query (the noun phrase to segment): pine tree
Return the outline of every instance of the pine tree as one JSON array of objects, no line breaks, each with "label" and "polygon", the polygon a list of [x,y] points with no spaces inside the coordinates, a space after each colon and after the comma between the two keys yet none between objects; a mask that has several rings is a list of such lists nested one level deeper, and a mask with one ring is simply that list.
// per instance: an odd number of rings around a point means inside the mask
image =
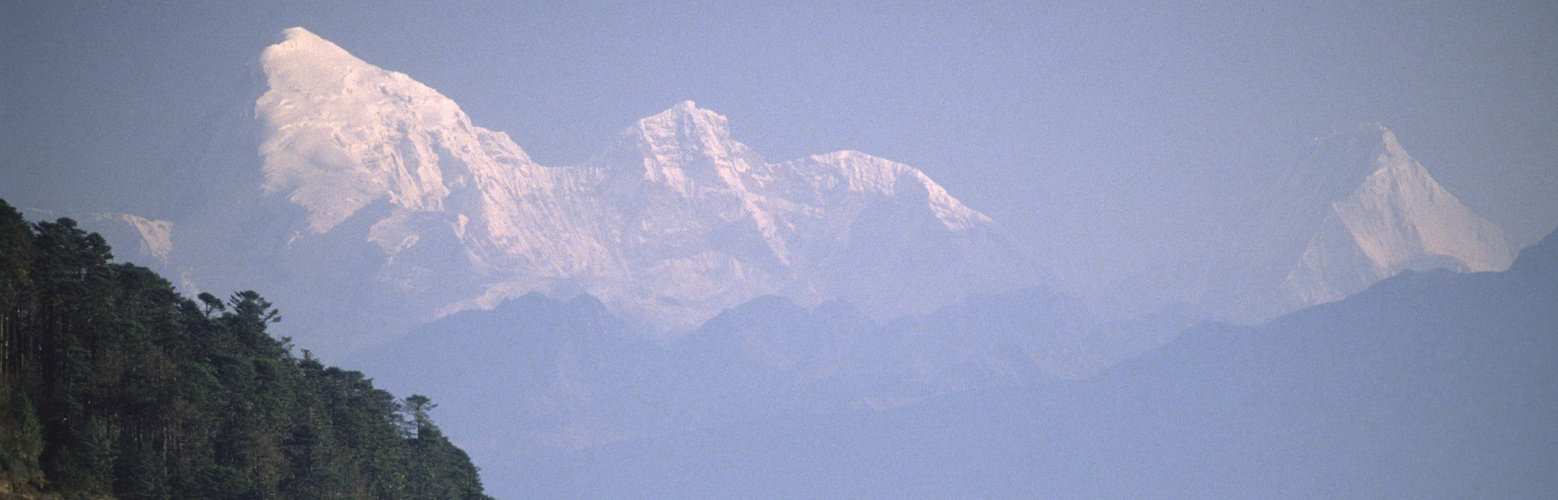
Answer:
[{"label": "pine tree", "polygon": [[477,472],[465,454],[447,441],[427,413],[435,407],[426,397],[414,396],[403,406],[359,373],[325,366],[306,351],[301,359],[293,356],[290,341],[271,337],[266,327],[282,317],[259,293],[242,290],[225,302],[201,293],[198,303],[180,296],[165,279],[142,267],[112,262],[111,250],[99,235],[85,232],[68,219],[28,225],[14,209],[0,200],[0,423],[0,492],[51,493],[70,498],[113,497],[127,499],[329,499],[484,498]]}]

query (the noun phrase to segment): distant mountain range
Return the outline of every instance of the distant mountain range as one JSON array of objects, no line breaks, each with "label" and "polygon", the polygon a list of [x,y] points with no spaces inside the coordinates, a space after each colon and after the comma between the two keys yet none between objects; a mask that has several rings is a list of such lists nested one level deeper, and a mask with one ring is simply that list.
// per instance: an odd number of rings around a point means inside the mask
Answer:
[{"label": "distant mountain range", "polygon": [[[1117,286],[1102,308],[1048,287],[1042,258],[1026,256],[998,225],[910,166],[849,150],[772,164],[732,137],[725,117],[687,101],[631,125],[601,154],[575,167],[540,166],[505,134],[475,126],[452,100],[402,74],[380,69],[299,27],[262,52],[252,88],[164,173],[166,191],[148,194],[168,221],[127,214],[75,214],[86,228],[103,232],[124,258],[158,269],[188,293],[256,288],[285,312],[278,329],[299,345],[380,375],[384,387],[451,403],[440,422],[491,473],[492,491],[557,496],[563,487],[602,495],[662,487],[671,497],[705,496],[745,483],[785,496],[832,496],[837,490],[920,496],[1022,496],[1024,489],[1061,496],[1137,496],[1161,487],[1171,496],[1319,495],[1369,485],[1337,467],[1360,462],[1319,463],[1324,453],[1385,455],[1394,445],[1443,454],[1448,438],[1480,444],[1484,459],[1514,452],[1478,439],[1508,438],[1499,430],[1467,430],[1468,409],[1423,387],[1447,388],[1455,398],[1481,398],[1459,375],[1550,397],[1514,372],[1478,371],[1508,354],[1513,369],[1545,378],[1546,334],[1552,333],[1552,237],[1515,260],[1505,235],[1446,191],[1377,123],[1321,139],[1240,234],[1243,260],[1174,266]],[[831,462],[827,471],[783,460],[790,454],[831,454],[881,468]],[[805,480],[700,468],[734,459]],[[1522,416],[1548,411],[1523,407],[1500,385],[1489,401]],[[1003,464],[965,479],[949,476],[974,459]],[[1483,484],[1453,473],[1421,483],[1450,487]],[[971,440],[915,443],[936,427]],[[1090,449],[1139,451],[1144,464],[1134,465]],[[1256,325],[1306,307],[1262,328],[1193,325],[1204,319]],[[1403,467],[1380,472],[1390,485],[1414,479]],[[1280,492],[1256,483],[1262,473],[1293,486]],[[1447,422],[1413,428],[1408,410]],[[1291,460],[1271,458],[1271,446],[1307,454]],[[656,474],[614,476],[617,465]],[[1332,434],[1368,441],[1355,449]],[[1370,426],[1406,421],[1401,432]],[[664,482],[700,476],[699,486]],[[1022,482],[986,476],[1003,470]],[[1523,420],[1514,429],[1546,432]],[[32,218],[72,215],[34,210]],[[811,480],[822,490],[791,490]]]},{"label": "distant mountain range", "polygon": [[1501,228],[1472,212],[1433,179],[1427,170],[1401,147],[1395,135],[1381,124],[1364,124],[1349,130],[1316,139],[1308,155],[1289,169],[1287,177],[1274,184],[1270,195],[1250,211],[1248,221],[1228,243],[1242,250],[1243,256],[1230,262],[1185,260],[1118,283],[1101,301],[1104,308],[1139,312],[1156,310],[1172,303],[1188,307],[1211,319],[1256,325],[1292,311],[1345,298],[1381,280],[1407,270],[1446,269],[1457,272],[1499,271],[1507,268],[1516,255]]},{"label": "distant mountain range", "polygon": [[1288,315],[1257,329],[1204,323],[1163,347],[1083,381],[969,391],[895,411],[806,418],[775,418],[604,446],[563,457],[569,476],[555,484],[537,480],[531,493],[572,498],[611,498],[640,491],[664,498],[743,496],[766,498],[827,497],[972,498],[1550,498],[1558,490],[1558,346],[1558,237],[1556,233],[1524,252],[1506,273],[1403,272],[1348,298]]},{"label": "distant mountain range", "polygon": [[848,150],[773,164],[731,138],[725,117],[686,102],[632,125],[602,154],[579,166],[540,166],[506,135],[475,126],[454,102],[405,75],[377,68],[299,27],[259,57],[263,91],[249,102],[253,113],[237,113],[212,131],[212,151],[171,182],[204,195],[169,195],[168,199],[186,199],[164,258],[196,288],[221,288],[237,268],[289,310],[300,340],[325,351],[348,351],[376,343],[438,317],[466,309],[486,309],[535,291],[565,297],[587,291],[640,331],[669,338],[684,334],[723,311],[759,296],[780,295],[807,306],[842,298],[878,320],[927,311],[974,293],[1008,290],[1038,282],[1037,268],[990,218],[964,205],[915,168]]},{"label": "distant mountain range", "polygon": [[[917,169],[850,150],[773,164],[731,138],[725,117],[686,102],[628,127],[607,151],[577,167],[537,165],[505,134],[475,126],[454,102],[403,74],[380,69],[301,28],[293,28],[259,57],[254,88],[232,112],[218,116],[168,173],[167,192],[154,194],[171,221],[113,213],[87,227],[107,233],[119,249],[143,248],[134,258],[178,278],[186,292],[258,286],[291,312],[286,330],[321,352],[348,352],[383,342],[430,320],[465,309],[486,309],[535,291],[562,297],[588,292],[639,333],[670,340],[722,312],[759,296],[780,295],[806,307],[843,299],[877,322],[926,312],[974,294],[1002,292],[1047,282],[1038,260],[1023,254],[992,219],[964,205]],[[1149,304],[1148,313],[1178,302],[1217,318],[1256,322],[1305,306],[1336,300],[1404,269],[1499,270],[1513,257],[1501,230],[1464,207],[1401,149],[1388,129],[1371,125],[1317,142],[1316,151],[1269,205],[1264,225],[1250,237],[1247,262],[1216,264],[1117,293],[1114,300]]]},{"label": "distant mountain range", "polygon": [[1309,218],[1303,226],[1309,235],[1296,262],[1282,281],[1281,290],[1292,306],[1303,307],[1339,300],[1360,291],[1378,281],[1407,270],[1447,269],[1458,272],[1500,271],[1508,268],[1515,256],[1503,231],[1469,210],[1441,186],[1401,148],[1394,134],[1376,123],[1327,139],[1312,160],[1321,176],[1348,191],[1333,192],[1293,189],[1290,193],[1311,197],[1302,216]]},{"label": "distant mountain range", "polygon": [[562,301],[536,292],[487,310],[463,311],[414,329],[409,335],[343,360],[350,367],[380,374],[375,382],[394,391],[433,394],[449,407],[439,417],[458,444],[494,473],[486,475],[491,491],[517,493],[534,470],[571,453],[616,442],[709,429],[745,421],[892,410],[975,389],[1030,386],[1084,377],[1162,344],[1195,321],[1193,317],[1173,311],[1123,322],[1101,319],[1070,298],[1038,287],[998,294],[977,295],[928,313],[878,324],[846,302],[829,301],[810,310],[780,296],[764,296],[721,313],[691,333],[665,344],[638,337],[600,301],[586,294]]}]

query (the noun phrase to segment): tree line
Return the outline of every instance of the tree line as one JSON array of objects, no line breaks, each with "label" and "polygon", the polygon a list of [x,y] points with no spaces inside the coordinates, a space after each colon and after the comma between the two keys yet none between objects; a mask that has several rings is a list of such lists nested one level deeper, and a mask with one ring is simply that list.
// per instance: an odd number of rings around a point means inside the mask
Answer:
[{"label": "tree line", "polygon": [[476,466],[440,432],[427,413],[435,406],[423,395],[399,400],[357,372],[326,366],[305,350],[297,357],[289,339],[271,337],[266,326],[280,319],[279,312],[255,291],[241,291],[224,300],[204,292],[193,300],[179,295],[168,281],[143,266],[114,262],[110,247],[100,235],[83,231],[69,218],[29,224],[14,207],[0,199],[0,498],[237,499],[485,499]]}]

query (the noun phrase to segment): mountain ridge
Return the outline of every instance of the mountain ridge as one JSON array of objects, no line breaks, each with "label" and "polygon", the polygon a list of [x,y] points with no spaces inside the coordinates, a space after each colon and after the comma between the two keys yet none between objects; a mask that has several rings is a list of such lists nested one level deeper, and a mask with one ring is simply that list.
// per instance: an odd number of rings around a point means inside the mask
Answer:
[{"label": "mountain ridge", "polygon": [[1505,270],[1515,256],[1503,230],[1477,214],[1436,182],[1427,168],[1411,156],[1388,128],[1378,123],[1367,123],[1315,138],[1308,154],[1288,168],[1285,177],[1270,184],[1261,200],[1251,207],[1249,219],[1229,227],[1218,243],[1242,249],[1242,256],[1225,260],[1198,259],[1194,256],[1182,257],[1123,281],[1096,301],[1108,307],[1139,313],[1178,304],[1202,311],[1204,318],[1254,326],[1293,311],[1345,298],[1374,283],[1407,270],[1449,269],[1458,272]]},{"label": "mountain ridge", "polygon": [[[206,193],[200,209],[180,209],[162,269],[202,288],[222,289],[227,281],[263,285],[294,313],[295,336],[319,341],[322,350],[357,350],[459,310],[484,309],[537,290],[564,298],[588,291],[651,337],[673,338],[754,297],[779,294],[808,307],[833,299],[847,300],[878,322],[926,312],[974,294],[1007,291],[1050,282],[1040,260],[1024,255],[1004,229],[913,167],[848,149],[773,163],[731,137],[728,118],[686,100],[628,126],[599,154],[574,166],[538,164],[506,134],[476,126],[455,102],[404,74],[378,68],[300,27],[262,51],[248,122],[211,128],[224,135],[203,142],[236,150],[180,174],[190,183],[177,191]],[[1185,301],[1214,317],[1250,322],[1345,296],[1400,270],[1445,267],[1466,271],[1501,269],[1511,257],[1500,231],[1455,200],[1377,123],[1316,141],[1316,152],[1281,191],[1271,217],[1245,241],[1254,257],[1219,269],[1188,269],[1168,278],[1187,288],[1120,308],[1140,315]],[[385,318],[362,312],[392,306]]]},{"label": "mountain ridge", "polygon": [[1084,380],[966,391],[923,404],[884,412],[741,422],[714,429],[619,442],[563,458],[582,481],[561,480],[554,490],[572,498],[609,498],[636,491],[653,491],[668,497],[705,496],[813,497],[840,492],[866,497],[945,497],[1382,498],[1549,497],[1558,487],[1550,471],[1558,461],[1554,380],[1558,380],[1558,284],[1558,237],[1557,233],[1525,251],[1506,272],[1403,271],[1347,298],[1288,314],[1257,328],[1202,323],[1164,346]]},{"label": "mountain ridge", "polygon": [[[460,310],[490,308],[533,291],[568,296],[587,291],[649,336],[674,337],[751,298],[775,293],[809,306],[833,299],[847,299],[878,320],[929,310],[969,294],[1010,289],[1038,281],[1038,268],[992,219],[964,205],[916,168],[851,150],[773,163],[730,137],[728,118],[686,100],[627,126],[603,152],[575,166],[539,165],[506,134],[476,126],[455,102],[406,75],[374,66],[303,28],[290,28],[260,55],[259,84],[265,88],[249,106],[256,127],[228,126],[225,133],[253,133],[257,154],[241,152],[206,160],[227,170],[247,170],[249,155],[262,178],[256,187],[206,186],[202,182],[226,182],[229,176],[190,175],[191,190],[229,193],[206,198],[203,207],[178,220],[170,267],[191,269],[194,282],[220,288],[222,268],[263,266],[298,270],[267,277],[279,303],[290,303],[300,336],[329,349],[352,350],[384,340],[352,325],[367,322],[394,334]],[[332,319],[375,304],[402,304],[383,318]],[[246,141],[218,137],[210,142],[242,148]],[[352,302],[363,291],[377,298]]]},{"label": "mountain ridge", "polygon": [[1359,173],[1368,172],[1360,181],[1355,181],[1351,192],[1332,201],[1293,270],[1283,279],[1282,290],[1302,307],[1338,300],[1406,269],[1420,270],[1446,268],[1461,272],[1503,271],[1515,260],[1508,246],[1508,239],[1499,228],[1468,209],[1434,180],[1428,171],[1401,147],[1394,133],[1376,122],[1330,140],[1356,142],[1347,146],[1359,157],[1350,165],[1345,162],[1336,165],[1356,171],[1342,178],[1355,179]]}]

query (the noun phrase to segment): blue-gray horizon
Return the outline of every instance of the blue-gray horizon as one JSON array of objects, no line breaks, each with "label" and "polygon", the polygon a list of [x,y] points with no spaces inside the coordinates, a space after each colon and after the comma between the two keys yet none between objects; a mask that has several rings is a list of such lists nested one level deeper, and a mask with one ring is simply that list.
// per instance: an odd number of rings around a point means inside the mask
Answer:
[{"label": "blue-gray horizon", "polygon": [[1240,216],[1304,156],[1311,139],[1366,122],[1384,122],[1449,191],[1509,233],[1516,248],[1532,244],[1558,224],[1558,138],[1540,131],[1558,128],[1558,64],[1547,56],[1558,44],[1554,6],[1541,4],[1394,6],[1332,4],[1198,8],[1179,4],[1142,5],[822,6],[787,8],[727,4],[528,6],[474,3],[434,5],[396,3],[368,13],[304,2],[192,7],[169,4],[96,9],[67,3],[6,5],[1,147],[9,154],[1,195],[25,205],[134,213],[144,200],[120,187],[156,184],[146,175],[188,153],[191,138],[254,72],[254,55],[285,27],[304,26],[385,68],[407,73],[455,100],[483,127],[506,132],[542,164],[578,164],[598,152],[623,125],[689,98],[732,118],[735,136],[775,160],[849,148],[921,168],[968,205],[1004,222],[1024,249],[1075,270],[1079,286],[1106,283],[1177,261],[1204,259],[1240,236]]},{"label": "blue-gray horizon", "polygon": [[[152,453],[155,433],[50,432],[84,406],[53,398],[55,387],[190,387],[322,372],[369,394],[382,414],[415,416],[390,435],[421,441],[429,400],[438,401],[440,431],[495,497],[542,497],[1030,497],[1548,497],[1558,490],[1558,232],[1558,3],[1464,3],[864,3],[384,2],[369,10],[310,0],[116,5],[70,1],[0,3],[0,212],[10,304],[0,309],[7,354],[0,401],[16,379],[44,381],[1,421],[44,423],[43,440],[86,438],[104,488],[161,488],[179,498],[259,484],[306,499],[349,462],[316,460],[314,424],[264,424],[273,440],[242,438],[261,451],[285,440],[284,474],[241,460]],[[98,363],[115,385],[80,384],[74,376],[8,377],[30,358]],[[1,443],[22,453],[24,489],[68,483],[53,452]],[[142,424],[185,409],[114,390]],[[132,267],[108,266],[99,241],[66,225],[25,224],[63,217],[103,236],[117,260],[146,266],[176,287]],[[270,360],[232,362],[220,349],[232,332]],[[110,290],[156,292],[152,307],[126,307]],[[68,419],[80,429],[114,429],[114,416]],[[187,339],[212,363],[173,353]],[[93,303],[81,322],[56,308]],[[27,454],[43,457],[43,475],[27,476]],[[31,342],[51,335],[104,341]]]}]

